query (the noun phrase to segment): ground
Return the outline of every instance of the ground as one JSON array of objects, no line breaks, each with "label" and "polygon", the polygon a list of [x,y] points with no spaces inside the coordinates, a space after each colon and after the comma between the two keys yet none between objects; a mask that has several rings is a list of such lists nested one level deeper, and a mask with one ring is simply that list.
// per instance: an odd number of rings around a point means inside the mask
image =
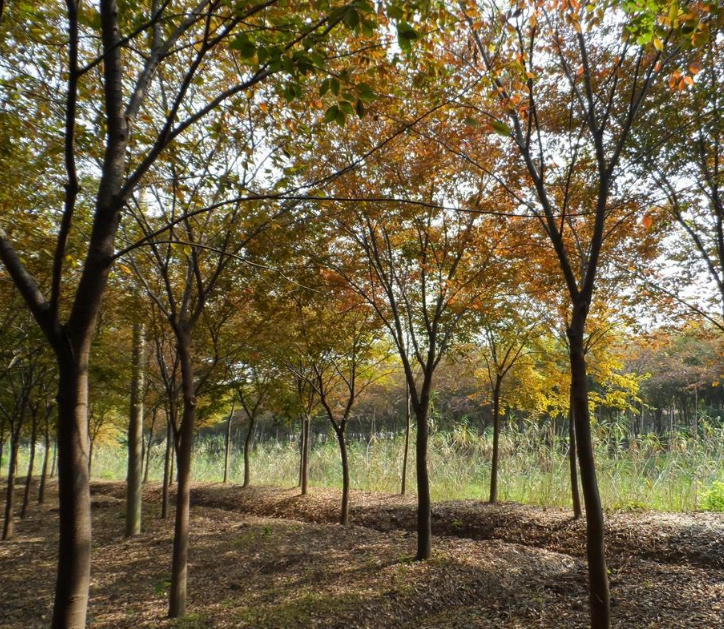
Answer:
[{"label": "ground", "polygon": [[[582,522],[573,522],[566,511],[507,504],[493,507],[472,501],[437,504],[433,513],[434,557],[430,562],[414,562],[414,498],[352,492],[352,527],[335,525],[340,496],[336,490],[316,489],[303,498],[294,490],[204,484],[193,487],[188,616],[175,622],[165,618],[173,522],[160,519],[160,488],[154,485],[145,486],[144,534],[129,540],[124,539],[124,486],[120,483],[96,483],[93,487],[93,565],[88,627],[100,629],[170,627],[190,629],[246,627],[275,629],[307,627],[346,628],[583,628],[587,626],[587,595]],[[711,629],[724,626],[724,515],[667,513],[607,513],[607,533],[614,628]],[[0,544],[0,628],[29,629],[50,626],[57,535],[57,510],[54,491],[48,505],[35,508],[16,528],[16,539]]]}]

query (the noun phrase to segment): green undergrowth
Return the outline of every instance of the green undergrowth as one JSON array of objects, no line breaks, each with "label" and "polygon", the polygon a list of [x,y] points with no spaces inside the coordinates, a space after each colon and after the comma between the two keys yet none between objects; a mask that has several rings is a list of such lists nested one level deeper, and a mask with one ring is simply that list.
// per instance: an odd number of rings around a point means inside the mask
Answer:
[{"label": "green undergrowth", "polygon": [[[724,430],[704,424],[704,434],[694,437],[678,433],[667,440],[649,434],[629,441],[612,428],[597,426],[595,452],[600,491],[605,508],[627,510],[650,509],[674,512],[700,510],[724,511]],[[509,429],[502,434],[499,491],[499,500],[545,506],[566,507],[571,503],[567,446],[565,439],[531,427],[523,431]],[[464,427],[454,432],[440,432],[432,434],[428,456],[433,500],[485,499],[488,492],[492,438],[490,434],[480,435]],[[394,439],[374,438],[369,441],[351,441],[349,445],[351,478],[353,489],[399,494],[404,439],[401,435]],[[299,456],[296,442],[267,442],[256,446],[251,457],[252,484],[295,487],[298,476]],[[337,442],[329,438],[314,445],[310,461],[310,483],[314,486],[341,487],[340,459]],[[197,440],[192,474],[195,481],[220,481],[223,477],[223,444],[220,436]],[[93,478],[122,481],[126,476],[126,452],[120,445],[116,447],[97,447],[93,463]],[[164,446],[160,443],[152,447],[150,479],[157,482],[162,478]],[[232,448],[230,469],[232,482],[241,482],[243,475],[243,457],[238,449]],[[412,439],[407,486],[412,493],[415,489],[414,443]],[[23,450],[19,469],[23,469],[26,454]]]}]

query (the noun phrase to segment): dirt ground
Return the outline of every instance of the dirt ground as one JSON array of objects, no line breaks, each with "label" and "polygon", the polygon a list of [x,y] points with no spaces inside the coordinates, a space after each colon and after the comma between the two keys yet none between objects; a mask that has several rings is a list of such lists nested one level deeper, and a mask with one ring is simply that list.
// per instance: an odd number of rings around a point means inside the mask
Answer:
[{"label": "dirt ground", "polygon": [[[202,629],[244,627],[275,629],[312,627],[341,628],[517,628],[582,629],[588,625],[583,523],[573,522],[566,511],[507,504],[492,507],[471,501],[436,504],[434,511],[433,560],[414,563],[414,498],[357,492],[352,494],[352,526],[335,525],[340,497],[336,490],[314,488],[309,496],[299,497],[296,490],[203,484],[193,487],[188,617],[174,622],[165,618],[173,522],[160,519],[160,488],[151,484],[144,489],[144,533],[130,540],[123,539],[124,489],[123,483],[96,483],[93,487],[93,564],[88,626],[92,628],[161,628]],[[607,513],[607,533],[614,627],[638,629],[724,628],[724,515],[662,513]],[[15,540],[0,543],[0,627],[6,629],[48,628],[51,611],[57,539],[57,509],[53,492],[47,506],[33,508],[25,521],[17,523]]]}]

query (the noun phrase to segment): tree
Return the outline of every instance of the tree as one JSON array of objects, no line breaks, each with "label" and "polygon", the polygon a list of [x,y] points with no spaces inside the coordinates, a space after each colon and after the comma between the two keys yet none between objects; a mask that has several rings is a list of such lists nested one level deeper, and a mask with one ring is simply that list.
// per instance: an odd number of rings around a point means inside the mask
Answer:
[{"label": "tree", "polygon": [[342,502],[339,522],[345,526],[349,524],[349,506],[350,478],[346,434],[347,427],[356,401],[366,388],[382,376],[378,368],[386,358],[379,323],[373,310],[336,273],[320,272],[320,276],[311,290],[299,300],[295,309],[296,331],[294,342],[309,368],[299,373],[299,377],[305,377],[316,394],[338,441],[342,471]]},{"label": "tree", "polygon": [[[8,77],[3,91],[21,77],[50,78],[49,89],[62,85],[63,166],[55,158],[49,171],[59,176],[48,187],[64,204],[52,254],[43,276],[33,272],[17,253],[25,245],[12,228],[0,227],[0,258],[56,355],[59,373],[58,418],[60,521],[58,574],[52,628],[80,628],[85,625],[91,550],[87,415],[87,381],[91,339],[113,261],[116,235],[122,211],[155,161],[180,137],[210,113],[279,73],[291,78],[285,91],[292,100],[299,94],[299,80],[325,63],[324,39],[344,18],[353,30],[373,32],[375,22],[357,11],[369,8],[364,1],[304,12],[289,11],[286,2],[272,0],[238,7],[218,0],[191,0],[180,5],[154,0],[144,6],[119,5],[116,0],[102,0],[97,10],[69,0],[63,15],[55,4],[38,13],[32,4],[14,5],[3,13],[2,27],[12,34],[3,38],[3,65]],[[67,255],[73,228],[84,211],[89,213],[91,226],[76,273],[68,273]],[[52,72],[56,41],[63,41],[63,79]],[[22,121],[24,111],[36,111],[39,100],[27,98],[14,110],[15,120]],[[39,42],[27,38],[36,26],[51,37]],[[94,120],[94,128],[88,133],[78,119]],[[274,21],[275,29],[257,28],[259,21]],[[52,114],[37,119],[59,122]],[[16,152],[19,160],[27,143]]]},{"label": "tree", "polygon": [[[627,223],[626,214],[636,208],[622,193],[629,194],[622,159],[630,140],[631,132],[653,100],[650,93],[680,50],[669,40],[673,25],[659,27],[654,19],[655,45],[647,46],[639,30],[645,27],[623,10],[623,3],[590,3],[590,11],[576,3],[518,3],[518,10],[509,12],[494,2],[474,5],[461,4],[474,53],[467,56],[470,70],[476,73],[478,57],[486,75],[486,88],[494,89],[494,106],[486,96],[477,101],[465,100],[486,118],[486,128],[502,137],[516,152],[533,194],[513,184],[517,198],[536,217],[555,251],[568,298],[569,312],[566,322],[571,364],[573,411],[587,522],[587,544],[592,628],[610,628],[610,597],[605,557],[603,514],[598,490],[591,438],[585,346],[586,323],[609,237]],[[697,31],[701,16],[695,11],[683,21]]]},{"label": "tree", "polygon": [[126,509],[126,537],[137,535],[141,533],[142,505],[142,496],[141,492],[143,463],[142,451],[143,431],[143,401],[145,372],[145,326],[138,321],[133,327],[132,379],[131,384],[130,414],[128,430],[128,467]]},{"label": "tree", "polygon": [[528,347],[535,330],[536,317],[526,314],[524,304],[517,304],[511,300],[505,308],[497,308],[487,312],[482,334],[483,356],[486,366],[487,377],[491,390],[493,409],[493,445],[489,502],[495,504],[498,498],[499,438],[500,434],[500,407],[503,382],[510,371],[516,364]]}]

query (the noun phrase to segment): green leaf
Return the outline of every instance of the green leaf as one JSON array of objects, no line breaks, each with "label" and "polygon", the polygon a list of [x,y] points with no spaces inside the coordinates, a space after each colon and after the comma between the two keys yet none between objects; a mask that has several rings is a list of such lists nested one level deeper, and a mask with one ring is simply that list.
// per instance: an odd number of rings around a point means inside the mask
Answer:
[{"label": "green leaf", "polygon": [[359,118],[363,118],[366,112],[363,101],[360,99],[358,99],[355,106],[355,110]]},{"label": "green leaf", "polygon": [[512,136],[512,131],[509,126],[502,122],[497,120],[492,120],[490,123],[491,127],[493,128],[495,132],[501,135],[509,137]]},{"label": "green leaf", "polygon": [[354,109],[353,104],[347,101],[340,101],[339,106],[340,110],[347,114],[351,115],[354,114]]},{"label": "green leaf", "polygon": [[349,8],[345,14],[343,21],[349,28],[353,29],[357,27],[360,21],[360,17],[358,12],[353,8]]},{"label": "green leaf", "polygon": [[470,117],[465,117],[462,122],[466,125],[469,126],[473,127],[477,127],[479,126],[479,122],[474,118]]},{"label": "green leaf", "polygon": [[375,101],[378,97],[369,84],[365,83],[361,83],[356,86],[358,94],[359,99],[367,103]]},{"label": "green leaf", "polygon": [[234,50],[237,50],[242,58],[248,59],[253,57],[257,51],[255,43],[249,39],[248,35],[243,33],[230,42],[229,47]]},{"label": "green leaf", "polygon": [[405,22],[401,22],[397,27],[398,39],[398,43],[401,49],[405,52],[409,52],[411,49],[411,45],[413,41],[419,38],[419,35],[412,26]]},{"label": "green leaf", "polygon": [[390,19],[401,20],[403,16],[403,11],[401,7],[396,5],[389,5],[387,8],[387,14]]},{"label": "green leaf", "polygon": [[336,105],[332,105],[326,110],[324,118],[324,122],[328,123],[336,120],[339,113],[339,107]]}]

